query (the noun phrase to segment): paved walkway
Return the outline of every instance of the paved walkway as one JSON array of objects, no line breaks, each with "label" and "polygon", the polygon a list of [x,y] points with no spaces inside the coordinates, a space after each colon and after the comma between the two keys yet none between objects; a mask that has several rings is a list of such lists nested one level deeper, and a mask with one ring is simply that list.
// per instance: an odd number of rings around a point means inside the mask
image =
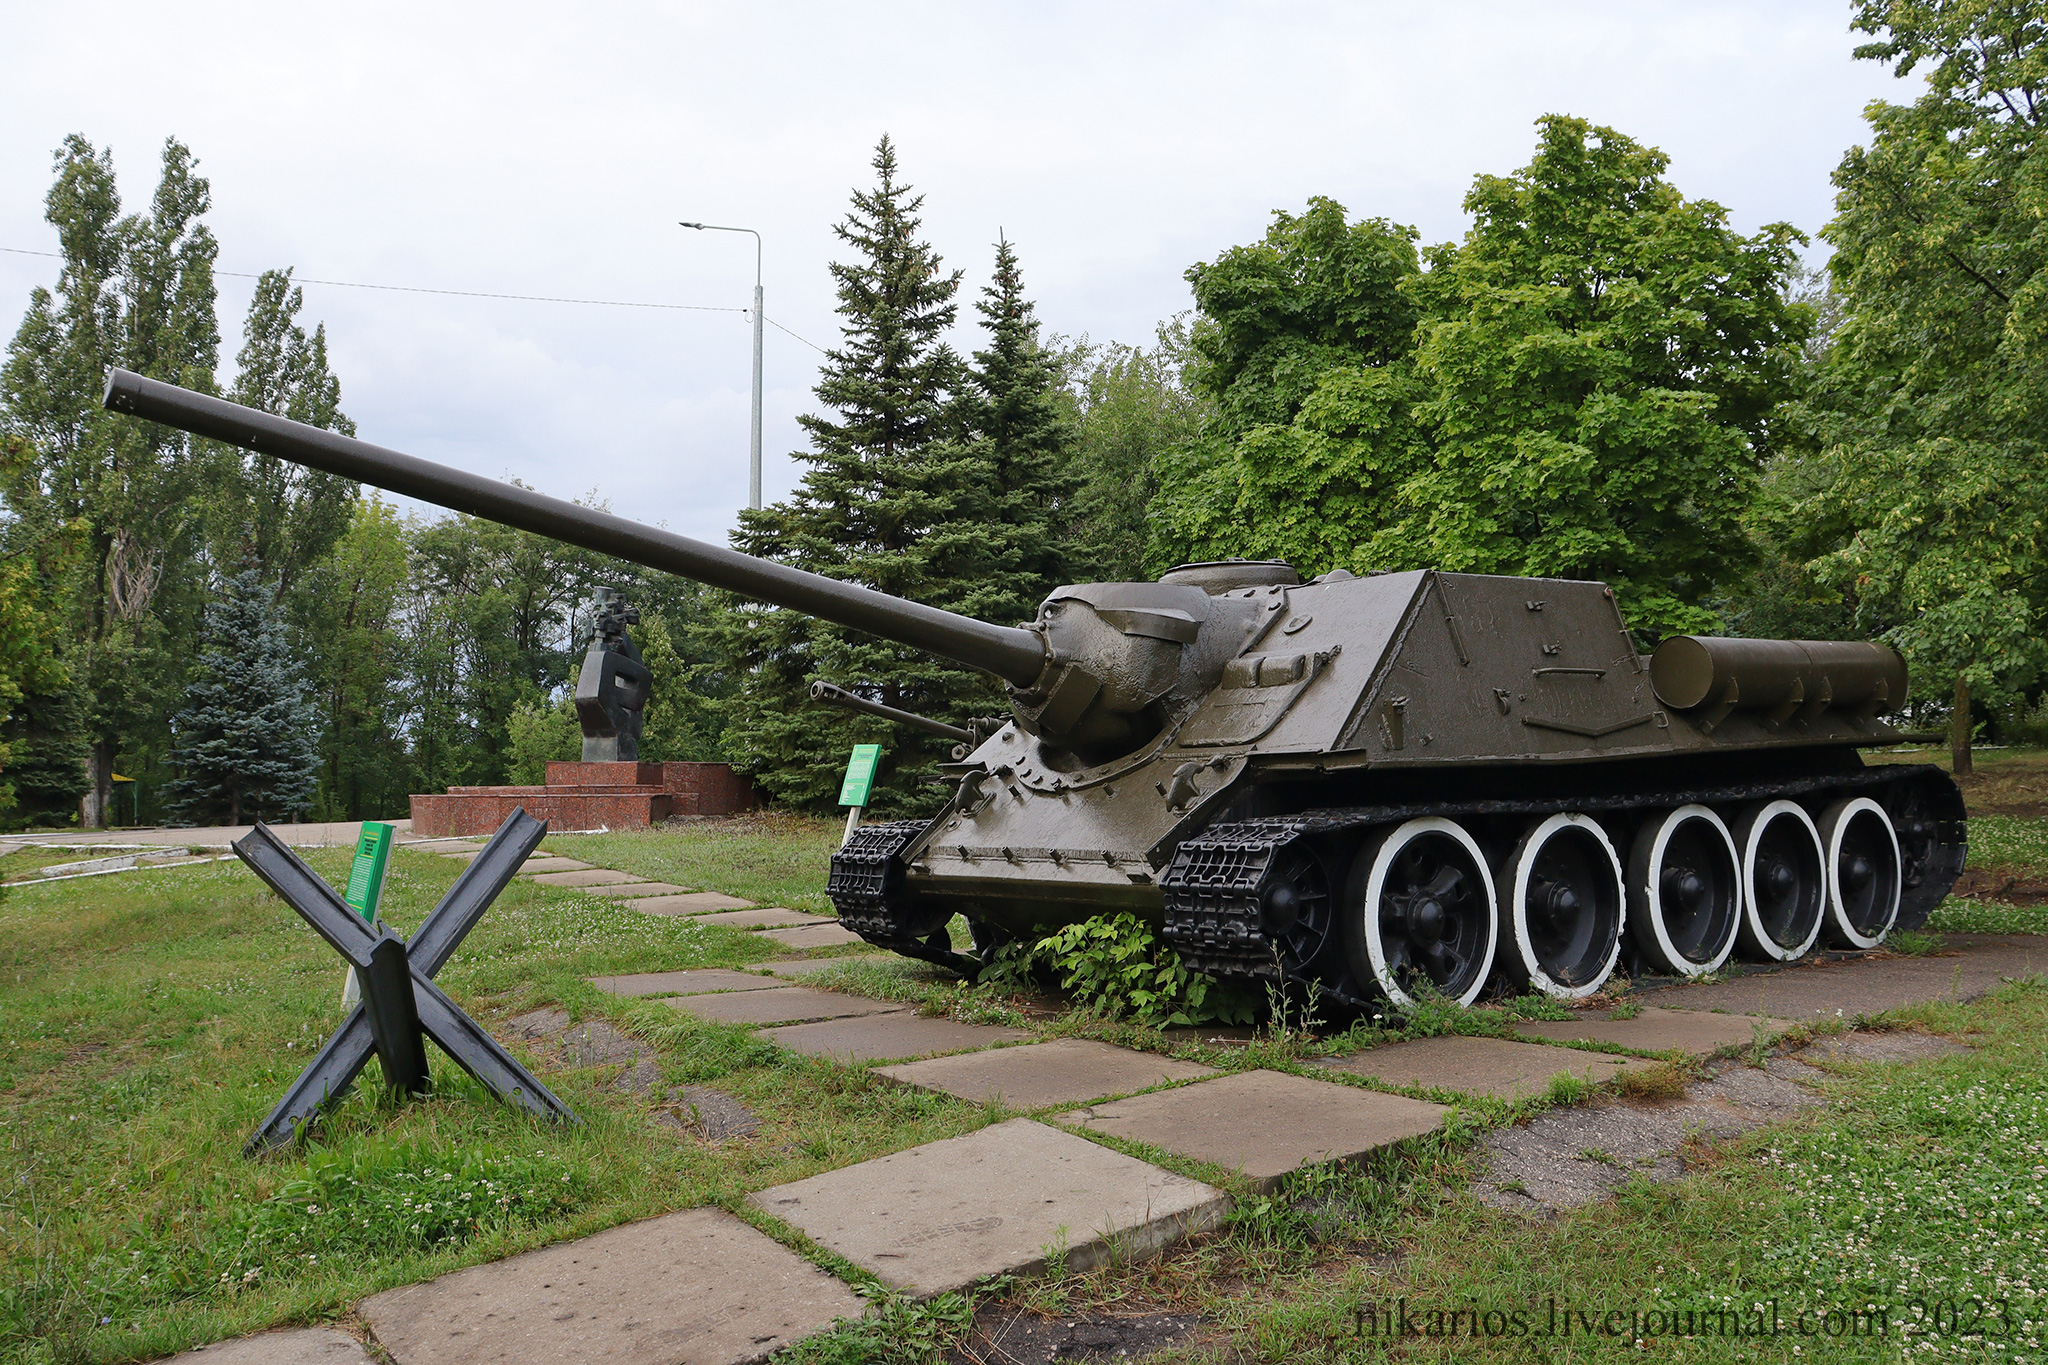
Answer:
[{"label": "paved walkway", "polygon": [[[1070,1269],[1145,1256],[1219,1224],[1231,1208],[1230,1187],[1267,1191],[1302,1166],[1353,1159],[1439,1128],[1451,1102],[1539,1095],[1566,1078],[1597,1084],[1655,1070],[1660,1056],[1704,1057],[1769,1042],[1817,1010],[1859,1015],[1933,999],[1968,997],[2048,964],[2048,940],[1954,938],[1961,952],[1936,958],[1836,962],[1651,993],[1640,1010],[1581,1013],[1568,1022],[1524,1024],[1517,1039],[1440,1037],[1321,1060],[1328,1080],[1264,1070],[1229,1073],[1090,1040],[1042,1040],[1029,1031],[922,1017],[905,1007],[810,987],[804,978],[833,959],[593,978],[597,988],[708,1020],[752,1026],[776,1045],[854,1063],[874,1062],[884,1078],[989,1106],[995,1121],[981,1129],[750,1194],[752,1206],[892,1286],[915,1295],[940,1294],[997,1274],[1032,1275],[1056,1258]],[[603,1358],[624,1362],[750,1362],[864,1308],[847,1287],[773,1239],[719,1209],[668,1214],[372,1297],[359,1311],[397,1365]],[[1674,1179],[1692,1138],[1728,1135],[1814,1105],[1812,1065],[1776,1057],[1763,1069],[1723,1062],[1679,1100],[1614,1101],[1548,1110],[1533,1123],[1490,1133],[1483,1201],[1538,1213],[1601,1197],[1634,1172]],[[558,1011],[538,1011],[515,1022],[514,1034],[622,1069],[619,1084],[633,1084],[650,1050],[606,1025],[571,1030]],[[789,927],[732,898],[668,887],[621,903],[668,902],[649,912],[732,924],[765,937],[845,932],[829,921]],[[279,1332],[194,1355],[243,1365],[351,1358],[303,1353],[336,1345]],[[1856,1035],[1810,1047],[1812,1061],[1883,1059],[1926,1051],[1893,1035]],[[562,858],[533,861],[524,874],[590,891],[646,886]],[[221,1354],[267,1341],[266,1355]]]}]

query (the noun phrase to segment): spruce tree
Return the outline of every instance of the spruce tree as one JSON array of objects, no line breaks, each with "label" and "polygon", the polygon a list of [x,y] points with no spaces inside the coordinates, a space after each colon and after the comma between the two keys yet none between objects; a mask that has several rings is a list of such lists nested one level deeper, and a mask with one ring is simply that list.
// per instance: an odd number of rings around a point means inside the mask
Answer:
[{"label": "spruce tree", "polygon": [[[803,417],[811,448],[793,455],[809,469],[789,501],[743,515],[734,545],[746,552],[973,616],[1013,610],[1011,586],[1000,575],[1002,545],[989,534],[996,506],[980,444],[965,425],[967,368],[941,338],[957,317],[958,272],[947,273],[930,245],[919,239],[921,198],[900,180],[895,148],[885,135],[874,154],[875,186],[853,194],[851,211],[835,230],[855,259],[834,265],[843,340],[828,356],[815,394],[830,414]],[[809,681],[822,677],[903,709],[956,720],[990,712],[1001,695],[993,680],[945,660],[787,611],[740,604],[723,615],[722,634],[746,674],[733,703],[725,747],[777,798],[822,807],[835,793],[852,743],[882,742],[886,751],[875,805],[884,812],[931,809],[944,794],[925,780],[951,743],[813,704],[806,697]]]},{"label": "spruce tree", "polygon": [[318,777],[320,720],[288,641],[271,593],[255,569],[245,569],[226,583],[221,596],[207,607],[202,657],[196,678],[187,688],[185,705],[174,719],[173,763],[180,775],[163,792],[177,818],[197,823],[224,819],[228,824],[295,814],[310,805]]},{"label": "spruce tree", "polygon": [[975,454],[987,464],[991,546],[998,578],[990,586],[988,618],[1004,624],[1031,618],[1045,595],[1070,579],[1074,559],[1064,525],[1074,491],[1070,451],[1074,434],[1057,357],[1042,345],[1034,307],[1024,294],[1021,269],[1011,243],[999,236],[993,279],[975,306],[987,336],[986,348],[975,352],[971,386],[962,399],[967,420],[980,445]]}]

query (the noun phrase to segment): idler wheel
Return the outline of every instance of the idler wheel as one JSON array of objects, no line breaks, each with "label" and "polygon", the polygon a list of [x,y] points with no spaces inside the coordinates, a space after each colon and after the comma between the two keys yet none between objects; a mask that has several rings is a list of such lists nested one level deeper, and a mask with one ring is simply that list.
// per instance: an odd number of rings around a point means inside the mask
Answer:
[{"label": "idler wheel", "polygon": [[1368,842],[1352,865],[1343,903],[1344,948],[1355,980],[1373,985],[1395,1008],[1409,1009],[1429,990],[1467,1006],[1477,998],[1491,973],[1499,938],[1495,886],[1487,861],[1473,837],[1454,820],[1433,817],[1410,820]]},{"label": "idler wheel", "polygon": [[1546,817],[1526,831],[1502,866],[1502,903],[1500,961],[1504,975],[1518,984],[1558,999],[1576,999],[1596,992],[1616,968],[1625,918],[1623,873],[1616,851],[1602,827],[1584,814],[1566,813]]},{"label": "idler wheel", "polygon": [[1749,806],[1737,820],[1731,832],[1742,858],[1743,914],[1738,934],[1738,950],[1747,960],[1791,962],[1810,952],[1820,932],[1826,903],[1824,851],[1819,833],[1808,813],[1794,801],[1780,799]]},{"label": "idler wheel", "polygon": [[1639,830],[1632,847],[1627,880],[1627,933],[1651,971],[1683,977],[1702,976],[1722,966],[1733,949],[1742,916],[1742,895],[1737,852],[1727,827],[1715,812],[1703,805],[1689,805],[1655,815]]},{"label": "idler wheel", "polygon": [[1826,855],[1827,908],[1822,931],[1830,942],[1843,948],[1866,949],[1879,945],[1889,933],[1898,914],[1902,886],[1900,849],[1892,823],[1882,806],[1868,797],[1857,797],[1830,806],[1819,822],[1818,833]]},{"label": "idler wheel", "polygon": [[1304,841],[1297,841],[1279,854],[1260,896],[1260,930],[1279,954],[1284,972],[1305,971],[1321,957],[1331,937],[1334,922],[1331,905],[1331,877],[1316,849]]}]

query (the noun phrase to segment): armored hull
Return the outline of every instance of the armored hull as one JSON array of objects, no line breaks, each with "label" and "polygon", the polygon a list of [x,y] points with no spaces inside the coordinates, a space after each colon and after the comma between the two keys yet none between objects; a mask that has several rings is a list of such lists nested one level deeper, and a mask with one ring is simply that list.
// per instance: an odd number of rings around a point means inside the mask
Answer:
[{"label": "armored hull", "polygon": [[[1894,927],[1918,927],[1955,881],[1966,847],[1961,797],[1938,768],[1864,765],[1857,748],[1899,742],[1879,715],[1905,697],[1904,666],[1885,647],[1831,642],[1668,641],[1654,657],[1639,656],[1607,586],[1593,582],[1419,572],[1236,586],[1224,565],[1201,567],[1221,599],[1248,612],[1244,644],[1213,689],[1130,755],[1088,766],[1013,723],[963,762],[961,792],[936,821],[872,828],[844,852],[833,886],[844,913],[893,947],[876,893],[878,860],[893,865],[887,895],[899,928],[934,929],[957,910],[989,941],[1096,914],[1127,910],[1157,921],[1189,965],[1226,978],[1309,983],[1340,1002],[1409,1004],[1423,986],[1469,1001],[1490,981],[1570,998],[1596,991],[1614,970],[1698,976],[1735,954],[1786,961],[1820,946],[1872,946]],[[1715,680],[1711,655],[1753,647],[1747,690]]]},{"label": "armored hull", "polygon": [[[116,370],[108,407],[590,548],[894,640],[981,669],[1007,685],[1010,720],[951,725],[894,711],[829,684],[816,695],[960,738],[948,805],[935,819],[860,828],[834,858],[828,889],[845,922],[872,942],[973,975],[1004,939],[1123,910],[1155,920],[1190,965],[1222,977],[1313,990],[1340,1004],[1407,1006],[1427,992],[1470,1003],[1491,985],[1573,998],[1594,992],[1618,969],[1693,977],[1736,955],[1787,962],[1822,945],[1871,948],[1895,927],[1918,927],[1960,875],[1967,843],[1962,800],[1951,779],[1934,767],[1865,766],[1858,750],[1900,740],[1881,717],[1907,698],[1904,662],[1882,644],[1677,637],[1640,656],[1611,590],[1597,582],[1418,572],[1300,579],[1286,563],[1236,561],[1181,567],[1154,583],[1081,584],[1055,590],[1025,627],[1002,627],[768,562]],[[947,930],[956,913],[973,927],[976,952],[958,951]]]}]

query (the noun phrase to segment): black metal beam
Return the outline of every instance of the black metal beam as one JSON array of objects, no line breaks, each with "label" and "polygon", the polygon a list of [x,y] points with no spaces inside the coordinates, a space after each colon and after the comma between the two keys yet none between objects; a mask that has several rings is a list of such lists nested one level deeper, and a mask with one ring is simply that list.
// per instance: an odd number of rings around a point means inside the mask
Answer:
[{"label": "black metal beam", "polygon": [[1030,687],[1047,666],[1044,640],[1029,630],[997,625],[699,541],[468,472],[434,464],[403,453],[115,368],[108,372],[104,406],[200,435],[671,573],[860,630],[996,674],[1019,687]]},{"label": "black metal beam", "polygon": [[367,925],[266,826],[260,823],[233,846],[237,854],[357,970],[365,998],[331,1037],[244,1146],[250,1154],[285,1143],[346,1092],[374,1052],[380,1058],[387,1084],[404,1093],[421,1094],[429,1088],[429,1071],[422,1037],[430,1037],[464,1070],[500,1098],[547,1118],[576,1123],[575,1114],[433,984],[431,980],[545,835],[547,825],[516,809],[425,921],[410,943]]}]

